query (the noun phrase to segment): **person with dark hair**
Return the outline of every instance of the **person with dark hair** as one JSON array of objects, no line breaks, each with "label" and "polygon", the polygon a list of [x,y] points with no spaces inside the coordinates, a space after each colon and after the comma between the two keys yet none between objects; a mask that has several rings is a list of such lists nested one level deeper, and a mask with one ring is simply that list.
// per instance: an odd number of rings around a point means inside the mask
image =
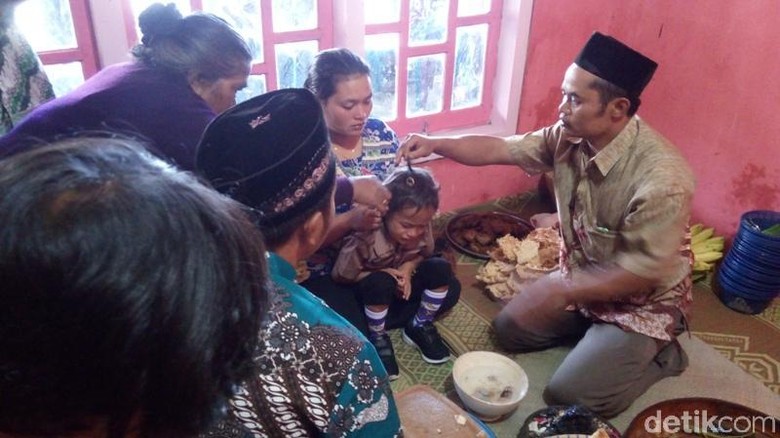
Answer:
[{"label": "person with dark hair", "polygon": [[492,323],[500,342],[508,349],[523,351],[550,347],[572,337],[581,339],[553,375],[544,394],[550,404],[580,404],[606,417],[617,415],[661,378],[682,373],[687,366],[687,356],[675,338],[684,331],[692,297],[690,237],[687,228],[695,183],[691,170],[677,149],[636,114],[642,93],[656,69],[657,63],[612,37],[595,32],[563,76],[558,123],[534,132],[505,138],[488,136],[437,137],[410,135],[398,151],[398,162],[436,153],[468,165],[506,164],[519,166],[532,175],[553,170],[558,224],[562,239],[560,271],[529,284],[504,307]]},{"label": "person with dark hair", "polygon": [[235,437],[247,430],[258,436],[392,437],[400,435],[400,421],[387,374],[374,348],[353,326],[295,281],[295,266],[319,248],[333,219],[336,167],[320,105],[309,91],[302,89],[283,89],[264,94],[239,104],[220,115],[209,125],[198,148],[196,164],[198,172],[218,190],[251,208],[253,220],[265,237],[269,250],[268,257],[273,290],[270,311],[258,338],[262,341],[254,356],[254,375],[242,384],[232,402],[229,417],[206,435],[213,437]]},{"label": "person with dark hair", "polygon": [[101,132],[118,133],[143,140],[152,152],[186,170],[193,170],[195,148],[206,126],[216,115],[235,104],[235,92],[245,87],[250,70],[251,54],[243,38],[223,20],[211,14],[195,13],[183,18],[172,3],[165,6],[156,2],[139,15],[139,26],[143,34],[142,41],[131,50],[136,61],[106,67],[75,90],[36,108],[0,141],[0,156],[9,155],[16,151],[74,134]]},{"label": "person with dark hair", "polygon": [[[398,144],[398,137],[383,121],[370,117],[373,106],[373,94],[369,67],[363,59],[345,47],[321,51],[310,68],[304,87],[313,92],[322,106],[335,154],[338,159],[337,166],[339,173],[353,176],[364,175],[383,181],[392,173]],[[382,218],[387,210],[387,203],[368,205],[356,199],[354,203],[336,203],[337,215],[321,249],[307,260],[308,270],[302,280],[304,285],[365,334],[369,333],[363,305],[352,286],[334,282],[331,276],[334,261],[338,256],[341,239],[349,233],[375,230],[382,226]],[[388,328],[403,328],[409,320],[409,312],[393,305],[387,318]],[[457,303],[461,287],[454,275],[446,299],[437,315],[443,315]],[[419,295],[417,290],[411,298],[412,315],[418,303],[413,302]]]},{"label": "person with dark hair", "polygon": [[29,150],[0,161],[0,379],[0,435],[15,437],[192,437],[222,416],[237,384],[248,376],[262,316],[267,312],[267,277],[263,243],[241,206],[154,157],[133,141],[124,139],[72,139]]},{"label": "person with dark hair", "polygon": [[364,309],[369,329],[369,338],[376,348],[391,378],[398,377],[399,370],[391,340],[385,328],[389,308],[395,308],[395,312],[409,315],[402,335],[405,342],[418,348],[424,360],[432,364],[440,364],[449,361],[449,353],[432,321],[447,296],[453,273],[449,262],[441,257],[434,256],[434,244],[431,221],[439,206],[439,187],[427,169],[395,169],[384,183],[392,195],[388,211],[379,229],[352,233],[346,237],[331,274],[337,282],[355,284]]},{"label": "person with dark hair", "polygon": [[38,56],[14,23],[14,13],[16,6],[24,0],[3,0],[0,5],[0,135],[4,134],[12,129],[21,117],[32,109],[54,97],[54,91],[52,85],[49,81]]}]

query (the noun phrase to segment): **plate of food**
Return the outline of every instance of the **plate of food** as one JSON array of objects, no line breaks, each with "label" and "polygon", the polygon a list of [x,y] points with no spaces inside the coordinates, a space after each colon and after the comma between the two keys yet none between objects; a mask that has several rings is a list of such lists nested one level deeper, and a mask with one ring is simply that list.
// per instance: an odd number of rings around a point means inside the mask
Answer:
[{"label": "plate of food", "polygon": [[497,438],[492,430],[477,418],[473,416],[443,394],[436,391],[428,385],[418,384],[395,394],[395,398],[405,437],[410,438],[444,437],[451,438]]},{"label": "plate of food", "polygon": [[490,253],[498,248],[497,239],[508,234],[521,239],[535,228],[529,221],[512,214],[494,211],[488,212],[465,212],[457,215],[450,219],[445,228],[445,234],[449,242],[459,251],[473,257],[486,260],[490,258]]},{"label": "plate of food", "polygon": [[487,263],[479,267],[475,278],[485,284],[485,289],[489,296],[495,300],[508,301],[521,291],[526,283],[537,279],[554,271],[559,268],[560,243],[560,235],[557,229],[546,227],[532,229],[522,240],[508,234],[497,239],[498,248],[490,252],[490,258]]}]

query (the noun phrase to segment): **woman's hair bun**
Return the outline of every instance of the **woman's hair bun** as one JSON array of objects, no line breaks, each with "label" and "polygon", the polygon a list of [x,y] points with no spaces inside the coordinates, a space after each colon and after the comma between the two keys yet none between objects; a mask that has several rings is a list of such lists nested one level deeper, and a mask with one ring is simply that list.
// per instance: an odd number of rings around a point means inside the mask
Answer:
[{"label": "woman's hair bun", "polygon": [[177,24],[182,18],[181,14],[173,3],[165,4],[157,3],[152,5],[142,12],[139,17],[139,27],[143,35],[142,40],[142,44],[149,44],[152,39],[157,36],[170,34],[174,32]]}]

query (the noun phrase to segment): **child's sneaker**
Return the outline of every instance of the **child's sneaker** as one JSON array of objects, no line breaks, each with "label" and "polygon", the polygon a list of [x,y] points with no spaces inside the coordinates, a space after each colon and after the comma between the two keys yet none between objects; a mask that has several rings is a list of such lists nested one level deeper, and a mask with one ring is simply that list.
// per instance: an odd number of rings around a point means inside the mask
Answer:
[{"label": "child's sneaker", "polygon": [[371,339],[371,342],[374,346],[387,372],[390,381],[396,380],[399,376],[399,369],[396,361],[392,342],[388,334],[386,333],[376,338]]},{"label": "child's sneaker", "polygon": [[408,344],[417,347],[426,362],[432,364],[439,364],[447,362],[450,358],[449,351],[432,322],[427,322],[415,327],[410,321],[403,330],[403,339]]}]

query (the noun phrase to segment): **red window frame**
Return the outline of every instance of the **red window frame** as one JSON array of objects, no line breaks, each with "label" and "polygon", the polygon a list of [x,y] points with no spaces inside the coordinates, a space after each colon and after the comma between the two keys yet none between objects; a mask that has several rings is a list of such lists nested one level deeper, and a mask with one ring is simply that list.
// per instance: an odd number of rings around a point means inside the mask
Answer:
[{"label": "red window frame", "polygon": [[73,48],[37,52],[44,65],[62,64],[80,61],[85,80],[95,74],[99,69],[99,65],[90,10],[88,0],[69,0],[77,46]]},{"label": "red window frame", "polygon": [[[278,83],[276,63],[276,46],[280,44],[307,41],[318,41],[318,51],[333,46],[332,18],[333,10],[333,0],[317,0],[319,26],[315,29],[296,31],[274,32],[272,25],[273,19],[272,0],[260,0],[263,36],[263,63],[253,63],[251,70],[251,75],[265,75],[266,86],[268,91],[278,89]],[[123,12],[127,36],[131,46],[136,44],[140,39],[136,31],[136,25],[131,6],[130,0],[122,0]],[[190,4],[193,11],[200,11],[204,8],[202,0],[190,0]]]},{"label": "red window frame", "polygon": [[[398,33],[400,37],[398,57],[397,86],[397,119],[387,122],[398,132],[417,132],[438,131],[479,125],[483,125],[489,122],[493,103],[493,84],[496,73],[498,43],[503,4],[503,0],[492,0],[489,14],[465,17],[457,17],[458,2],[467,0],[451,0],[449,9],[447,41],[439,44],[412,47],[408,45],[409,0],[402,0],[400,19],[398,23],[366,24],[365,35],[388,33]],[[488,23],[488,36],[485,59],[482,102],[478,106],[460,109],[450,109],[452,93],[456,37],[456,27]],[[442,112],[411,117],[406,117],[408,61],[412,57],[445,53],[445,64]]]}]

